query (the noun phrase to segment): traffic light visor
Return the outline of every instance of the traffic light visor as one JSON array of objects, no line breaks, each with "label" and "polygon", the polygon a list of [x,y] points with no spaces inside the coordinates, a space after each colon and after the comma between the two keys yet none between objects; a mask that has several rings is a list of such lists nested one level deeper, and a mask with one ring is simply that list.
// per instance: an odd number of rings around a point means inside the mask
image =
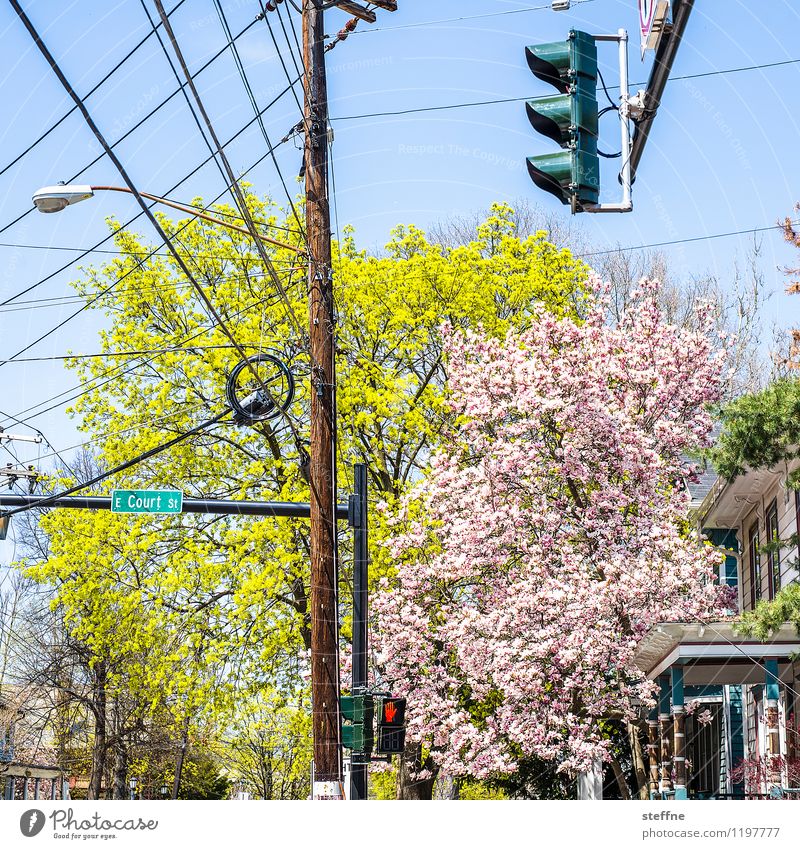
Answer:
[{"label": "traffic light visor", "polygon": [[537,98],[526,102],[526,108],[529,121],[535,130],[553,140],[563,147],[567,147],[572,142],[572,132],[577,131],[596,137],[598,132],[598,107],[595,92],[580,82],[569,94],[556,95]]},{"label": "traffic light visor", "polygon": [[598,203],[600,183],[599,174],[599,162],[596,153],[596,141],[587,139],[585,145],[586,149],[573,150],[535,156],[527,158],[527,165],[530,177],[537,187],[554,195],[564,204],[570,204],[574,194],[580,203]]},{"label": "traffic light visor", "polygon": [[564,94],[568,91],[572,77],[585,77],[592,80],[597,80],[597,52],[595,42],[590,34],[580,31],[572,30],[567,41],[528,46],[526,50],[526,57],[530,69],[536,77],[552,85]]}]

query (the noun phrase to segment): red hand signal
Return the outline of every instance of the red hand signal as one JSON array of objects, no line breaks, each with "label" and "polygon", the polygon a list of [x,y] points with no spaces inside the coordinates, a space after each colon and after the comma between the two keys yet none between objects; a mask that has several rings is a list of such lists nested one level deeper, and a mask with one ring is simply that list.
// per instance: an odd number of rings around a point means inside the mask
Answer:
[{"label": "red hand signal", "polygon": [[397,709],[394,702],[390,701],[385,703],[384,708],[385,718],[387,722],[391,723],[393,722],[397,712]]}]

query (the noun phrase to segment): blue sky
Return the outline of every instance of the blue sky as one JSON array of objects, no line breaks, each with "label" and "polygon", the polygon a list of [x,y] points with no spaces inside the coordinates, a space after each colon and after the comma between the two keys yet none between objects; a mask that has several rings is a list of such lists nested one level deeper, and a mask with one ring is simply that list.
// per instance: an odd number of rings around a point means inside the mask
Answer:
[{"label": "blue sky", "polygon": [[[338,221],[354,224],[363,246],[380,247],[395,223],[429,224],[453,214],[469,213],[497,201],[529,200],[566,219],[570,212],[528,180],[524,157],[554,150],[554,144],[531,130],[521,101],[391,116],[355,117],[368,114],[543,95],[552,91],[529,73],[524,56],[525,45],[563,39],[571,27],[597,33],[627,28],[631,35],[630,76],[633,83],[646,81],[652,54],[639,62],[637,0],[583,0],[566,12],[553,12],[544,2],[490,0],[400,0],[398,13],[380,12],[377,25],[364,25],[328,55]],[[772,225],[799,201],[797,85],[800,63],[729,74],[717,71],[800,59],[800,13],[792,0],[764,0],[759,4],[720,0],[698,0],[638,174],[632,215],[578,216],[583,239],[598,250],[693,238]],[[87,93],[150,29],[141,2],[50,2],[30,0],[23,5],[79,93]],[[131,217],[137,211],[131,198],[107,193],[55,217],[32,214],[0,234],[0,301],[62,266],[74,253],[41,248],[88,247],[106,236],[105,216]],[[0,168],[6,165],[69,108],[70,102],[8,4],[0,7],[5,62],[0,72],[5,120],[0,132]],[[181,98],[176,97],[118,147],[119,155],[139,188],[161,195],[208,155]],[[0,228],[30,207],[31,193],[41,185],[71,178],[96,155],[97,145],[81,118],[73,114],[40,145],[0,176]],[[177,86],[156,38],[151,38],[86,102],[102,130],[114,141]],[[233,60],[227,53],[196,79],[219,135],[226,140],[254,116]],[[3,365],[4,411],[15,415],[74,384],[74,378],[52,362]],[[716,274],[723,283],[747,248],[748,236],[693,241],[664,249],[679,275]],[[212,0],[186,0],[171,20],[193,71],[225,43]],[[261,21],[238,41],[242,59],[261,108],[288,83],[265,22]],[[0,310],[4,358],[67,318],[75,304]],[[770,309],[783,325],[795,324],[796,301],[784,297],[781,267],[797,262],[777,231],[763,234],[763,268],[774,296]],[[96,317],[80,317],[32,348],[26,357],[97,351]],[[234,170],[244,171],[265,152],[265,139],[255,125],[228,148]],[[59,450],[80,441],[60,408],[31,420]],[[177,200],[216,196],[224,184],[211,163],[170,195]],[[266,114],[266,130],[274,142],[300,118],[296,100],[287,93]],[[251,22],[259,10],[257,0],[223,0],[234,34]],[[290,192],[297,193],[301,152],[289,142],[276,155]],[[79,274],[73,265],[25,298],[55,298],[71,294],[67,283]],[[248,175],[259,191],[283,199],[283,189],[269,160]],[[121,182],[112,165],[103,159],[77,180],[97,184]],[[601,63],[609,87],[618,81],[615,47],[600,47]],[[605,166],[603,200],[617,200],[615,163]],[[618,145],[618,127],[610,115],[601,135],[606,150]],[[292,61],[279,22],[271,15],[274,34],[292,73]],[[344,12],[326,12],[326,30],[332,34],[348,19]],[[156,17],[151,0],[144,5]]]}]

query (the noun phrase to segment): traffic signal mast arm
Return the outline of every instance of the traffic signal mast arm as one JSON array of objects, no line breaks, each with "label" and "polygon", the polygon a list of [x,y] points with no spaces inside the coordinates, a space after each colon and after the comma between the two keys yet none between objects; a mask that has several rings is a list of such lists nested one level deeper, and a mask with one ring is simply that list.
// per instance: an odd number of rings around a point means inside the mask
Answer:
[{"label": "traffic signal mast arm", "polygon": [[630,158],[631,180],[635,179],[636,172],[664,91],[695,0],[675,0],[674,7],[672,29],[660,40],[645,93],[641,111],[641,116],[637,122],[631,148]]}]

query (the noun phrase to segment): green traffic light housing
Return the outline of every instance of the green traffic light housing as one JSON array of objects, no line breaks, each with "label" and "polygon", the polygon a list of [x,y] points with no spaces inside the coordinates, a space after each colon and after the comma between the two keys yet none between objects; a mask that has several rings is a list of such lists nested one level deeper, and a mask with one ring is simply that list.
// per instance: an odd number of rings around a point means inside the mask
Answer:
[{"label": "green traffic light housing", "polygon": [[566,151],[529,157],[527,159],[528,173],[536,186],[553,194],[564,204],[570,204],[576,212],[578,205],[598,202],[600,185],[599,170],[599,162],[596,152],[596,140],[592,140],[594,144],[593,149],[574,151]]},{"label": "green traffic light housing", "polygon": [[552,85],[563,93],[567,93],[572,83],[578,76],[597,81],[597,51],[594,38],[586,32],[571,30],[567,41],[528,46],[525,51],[529,67],[536,77]]},{"label": "green traffic light housing", "polygon": [[598,204],[600,183],[597,143],[599,113],[596,94],[597,78],[597,51],[594,38],[587,33],[572,29],[566,41],[526,47],[528,65],[536,77],[554,86],[561,94],[532,99],[525,104],[529,121],[535,130],[560,145],[565,152],[532,156],[527,159],[529,175],[536,186],[555,195],[562,203],[570,205],[573,212],[579,211],[584,204]]},{"label": "green traffic light housing", "polygon": [[341,718],[351,724],[342,724],[341,731],[342,746],[359,753],[369,754],[373,750],[374,740],[374,701],[372,696],[368,694],[345,696],[340,697]]},{"label": "green traffic light housing", "polygon": [[526,102],[526,109],[529,121],[536,131],[546,136],[565,148],[571,146],[576,132],[587,134],[596,138],[598,134],[598,106],[594,85],[590,86],[585,78],[580,77],[570,93],[536,98]]}]

